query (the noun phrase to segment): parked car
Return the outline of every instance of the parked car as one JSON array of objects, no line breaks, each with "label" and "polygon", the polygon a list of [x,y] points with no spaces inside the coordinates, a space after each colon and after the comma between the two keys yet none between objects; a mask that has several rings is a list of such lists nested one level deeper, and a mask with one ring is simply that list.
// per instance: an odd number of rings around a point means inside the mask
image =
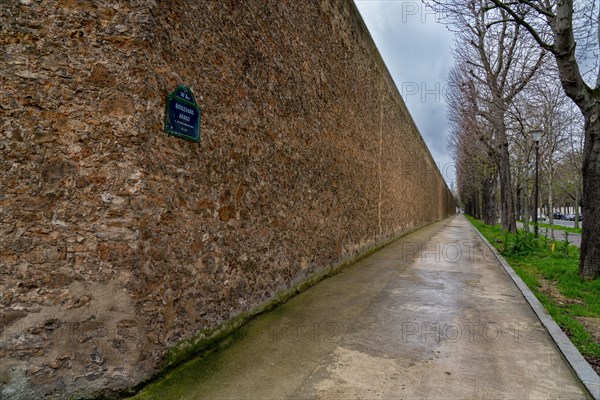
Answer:
[{"label": "parked car", "polygon": [[575,219],[575,215],[573,214],[569,214],[565,215],[565,220],[570,221],[574,221]]},{"label": "parked car", "polygon": [[564,219],[564,215],[560,212],[554,212],[553,214],[553,218],[556,219],[560,220]]}]

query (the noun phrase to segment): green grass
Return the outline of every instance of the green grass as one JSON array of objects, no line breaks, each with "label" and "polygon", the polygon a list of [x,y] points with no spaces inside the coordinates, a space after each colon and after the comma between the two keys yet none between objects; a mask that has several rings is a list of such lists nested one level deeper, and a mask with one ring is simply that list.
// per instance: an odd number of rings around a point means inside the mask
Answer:
[{"label": "green grass", "polygon": [[[571,233],[575,233],[582,234],[582,228],[577,228],[567,227],[560,225],[555,224],[554,227],[555,230],[560,230],[565,231]],[[550,224],[538,222],[538,227],[541,228],[546,228],[550,229]],[[530,222],[530,230],[533,231],[533,226],[534,226],[532,222]],[[524,221],[520,221],[518,222],[522,222]]]},{"label": "green grass", "polygon": [[586,358],[594,360],[600,359],[600,342],[595,340],[576,317],[591,317],[600,319],[600,279],[590,280],[581,279],[578,274],[579,258],[579,249],[562,241],[555,242],[554,252],[551,251],[552,241],[543,237],[537,239],[531,234],[526,233],[512,234],[502,231],[499,225],[490,226],[467,215],[469,220],[498,250],[515,271],[529,287],[557,323],[568,335],[573,343]]}]

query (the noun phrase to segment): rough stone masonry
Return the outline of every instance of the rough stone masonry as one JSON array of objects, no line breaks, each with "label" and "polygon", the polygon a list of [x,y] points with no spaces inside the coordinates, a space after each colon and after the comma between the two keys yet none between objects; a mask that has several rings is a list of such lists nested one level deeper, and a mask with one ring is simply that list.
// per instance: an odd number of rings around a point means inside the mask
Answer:
[{"label": "rough stone masonry", "polygon": [[[206,329],[211,329],[275,297],[277,293],[386,240],[442,218],[454,211],[454,201],[351,0],[294,1],[276,0],[243,1],[65,0],[52,1],[4,0],[0,10],[0,399],[61,398],[113,393],[143,381],[164,366],[170,348]],[[200,144],[164,134],[165,97],[181,83],[192,88],[203,112]]]}]

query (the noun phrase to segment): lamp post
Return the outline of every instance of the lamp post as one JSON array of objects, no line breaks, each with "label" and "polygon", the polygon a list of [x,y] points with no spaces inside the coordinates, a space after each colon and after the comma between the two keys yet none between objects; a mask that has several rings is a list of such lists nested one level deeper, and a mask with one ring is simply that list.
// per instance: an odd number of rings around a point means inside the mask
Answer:
[{"label": "lamp post", "polygon": [[543,132],[537,129],[532,131],[532,137],[535,143],[536,151],[536,158],[535,181],[535,196],[534,205],[535,209],[534,214],[534,227],[535,237],[538,238],[538,212],[539,190],[539,142],[541,138]]}]

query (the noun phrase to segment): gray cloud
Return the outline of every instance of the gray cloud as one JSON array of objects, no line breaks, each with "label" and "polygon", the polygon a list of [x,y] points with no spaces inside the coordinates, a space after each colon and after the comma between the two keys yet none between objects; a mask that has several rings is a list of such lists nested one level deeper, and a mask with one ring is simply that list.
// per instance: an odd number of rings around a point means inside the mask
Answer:
[{"label": "gray cloud", "polygon": [[447,149],[448,123],[446,115],[447,109],[443,96],[443,92],[448,74],[453,62],[450,50],[453,43],[453,34],[442,24],[436,22],[438,16],[420,1],[405,0],[391,1],[354,0],[414,120],[449,186],[455,178],[451,157]]}]

